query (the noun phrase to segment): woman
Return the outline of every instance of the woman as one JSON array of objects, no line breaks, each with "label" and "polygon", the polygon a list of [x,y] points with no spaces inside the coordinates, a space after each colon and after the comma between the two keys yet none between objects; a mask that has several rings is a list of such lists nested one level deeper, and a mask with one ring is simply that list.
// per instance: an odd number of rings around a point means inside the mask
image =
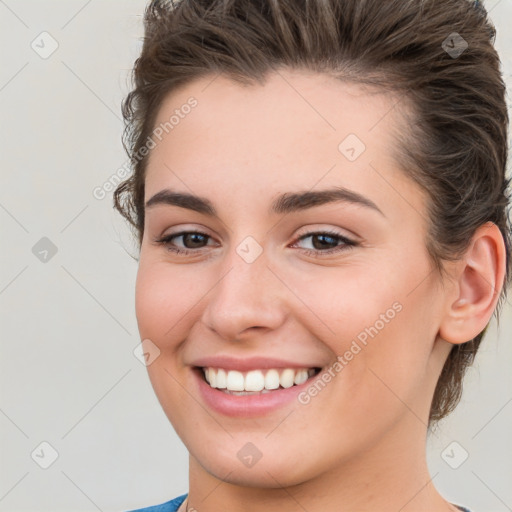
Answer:
[{"label": "woman", "polygon": [[507,115],[504,86],[493,44],[494,32],[482,7],[467,0],[314,0],[183,0],[175,3],[151,2],[145,13],[145,43],[134,70],[135,87],[125,101],[126,144],[135,172],[115,193],[115,206],[134,226],[141,246],[136,291],[136,313],[151,382],[164,411],[190,453],[189,493],[147,511],[316,511],[443,512],[468,509],[446,501],[434,487],[424,458],[428,427],[451,412],[459,400],[464,372],[473,360],[488,322],[501,305],[510,276],[510,238],[507,220]]}]

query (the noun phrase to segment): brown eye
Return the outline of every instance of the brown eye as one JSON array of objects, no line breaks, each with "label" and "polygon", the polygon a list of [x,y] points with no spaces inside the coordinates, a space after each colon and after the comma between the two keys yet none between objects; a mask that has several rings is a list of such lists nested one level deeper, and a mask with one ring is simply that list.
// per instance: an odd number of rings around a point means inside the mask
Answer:
[{"label": "brown eye", "polygon": [[310,239],[310,242],[302,244],[302,248],[305,253],[314,256],[318,256],[345,251],[358,245],[357,243],[338,233],[322,232],[311,232],[300,237],[294,245],[299,245],[299,243]]},{"label": "brown eye", "polygon": [[329,235],[319,234],[317,235],[312,235],[312,244],[315,249],[322,250],[337,246],[338,242],[335,237]]},{"label": "brown eye", "polygon": [[179,254],[190,254],[199,253],[200,250],[207,246],[209,241],[214,239],[210,236],[202,232],[188,231],[184,231],[176,233],[169,234],[155,240],[155,243],[165,246],[170,251]]},{"label": "brown eye", "polygon": [[209,237],[203,234],[195,232],[190,232],[190,233],[178,235],[182,237],[184,246],[187,248],[196,248],[203,247],[203,243],[207,242]]}]

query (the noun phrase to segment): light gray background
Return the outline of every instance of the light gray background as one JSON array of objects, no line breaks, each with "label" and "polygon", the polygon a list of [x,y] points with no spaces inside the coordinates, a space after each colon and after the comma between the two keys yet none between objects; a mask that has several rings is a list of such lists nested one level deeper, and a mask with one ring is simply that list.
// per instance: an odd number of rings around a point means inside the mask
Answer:
[{"label": "light gray background", "polygon": [[[122,129],[119,104],[129,89],[128,73],[141,48],[141,18],[146,0],[86,1],[24,1],[0,0],[0,105],[1,111],[0,146],[1,154],[0,211],[1,233],[0,298],[2,334],[0,417],[1,440],[0,467],[0,511],[118,511],[160,503],[187,491],[188,467],[187,453],[161,409],[151,387],[144,367],[132,353],[139,341],[134,311],[134,283],[137,263],[127,254],[134,249],[128,229],[112,208],[110,192],[104,200],[95,199],[92,192],[127,162],[120,141]],[[512,510],[512,392],[511,361],[512,306],[507,303],[498,333],[495,321],[467,378],[463,402],[431,437],[428,449],[429,465],[436,484],[447,499],[473,507],[474,512],[503,512]],[[510,0],[493,0],[486,3],[498,30],[497,46],[500,51],[508,84],[512,86],[512,6]],[[48,237],[57,248],[57,254],[42,263],[31,250],[42,237]],[[50,50],[52,41],[40,33],[47,30],[60,46],[45,60],[31,46],[33,40],[41,52]],[[58,453],[58,459],[45,470],[38,463],[50,462],[51,450],[41,442],[48,442]],[[454,465],[461,462],[465,450],[470,456],[457,470],[450,467],[440,454],[453,442],[444,455]]]}]

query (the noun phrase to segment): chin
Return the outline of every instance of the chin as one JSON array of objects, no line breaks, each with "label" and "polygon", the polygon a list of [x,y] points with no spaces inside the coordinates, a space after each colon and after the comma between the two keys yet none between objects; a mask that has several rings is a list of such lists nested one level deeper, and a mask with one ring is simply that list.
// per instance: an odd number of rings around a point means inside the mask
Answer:
[{"label": "chin", "polygon": [[237,486],[272,489],[297,485],[312,478],[312,475],[308,475],[303,472],[304,468],[311,474],[311,465],[304,461],[302,453],[297,453],[296,457],[291,458],[281,452],[274,452],[273,458],[263,456],[250,467],[240,461],[237,456],[233,457],[230,450],[229,455],[209,451],[204,454],[204,458],[200,457],[194,457],[198,463],[207,473],[220,480]]}]

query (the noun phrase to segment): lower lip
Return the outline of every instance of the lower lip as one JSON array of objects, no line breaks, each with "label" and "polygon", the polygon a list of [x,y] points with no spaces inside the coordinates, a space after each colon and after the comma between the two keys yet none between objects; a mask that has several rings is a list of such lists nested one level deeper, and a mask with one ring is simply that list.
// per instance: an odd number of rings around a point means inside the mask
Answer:
[{"label": "lower lip", "polygon": [[199,391],[207,405],[218,412],[225,415],[235,417],[250,417],[261,416],[276,410],[297,399],[297,395],[308,388],[312,382],[319,374],[316,374],[300,385],[295,385],[289,388],[275,390],[268,393],[248,395],[232,395],[210,386],[203,378],[204,374],[202,369],[195,368],[193,372],[198,383]]}]

